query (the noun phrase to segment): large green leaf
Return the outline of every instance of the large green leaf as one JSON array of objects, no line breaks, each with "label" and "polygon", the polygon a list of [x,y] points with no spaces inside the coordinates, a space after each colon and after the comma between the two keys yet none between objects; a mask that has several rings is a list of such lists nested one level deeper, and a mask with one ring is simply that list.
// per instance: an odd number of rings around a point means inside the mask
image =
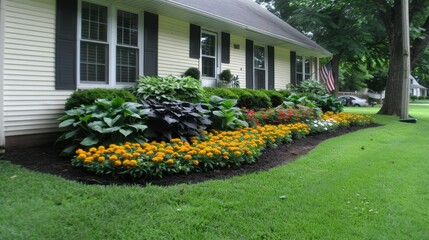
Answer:
[{"label": "large green leaf", "polygon": [[71,119],[69,119],[61,122],[59,125],[60,128],[66,127],[72,125],[75,121],[75,119],[73,118]]},{"label": "large green leaf", "polygon": [[89,136],[83,139],[80,143],[81,145],[86,146],[91,146],[96,145],[99,141],[99,140],[96,136],[92,135]]},{"label": "large green leaf", "polygon": [[220,117],[222,117],[222,118],[227,116],[221,111],[213,111],[213,115]]},{"label": "large green leaf", "polygon": [[141,131],[142,132],[147,129],[147,126],[142,124],[128,124],[128,126],[129,126],[137,130],[137,131]]},{"label": "large green leaf", "polygon": [[106,117],[102,119],[104,120],[103,121],[110,127],[112,127],[113,123],[113,119],[111,118]]},{"label": "large green leaf", "polygon": [[119,108],[125,103],[124,99],[120,98],[116,98],[112,100],[111,104],[112,108]]},{"label": "large green leaf", "polygon": [[117,131],[121,129],[121,128],[117,126],[118,127],[104,128],[102,129],[101,132],[102,133],[104,134],[117,132]]},{"label": "large green leaf", "polygon": [[61,151],[60,156],[67,156],[71,155],[74,151],[76,147],[76,145],[71,145],[73,146],[70,146],[62,150],[62,153]]},{"label": "large green leaf", "polygon": [[95,131],[102,133],[103,129],[105,125],[105,123],[101,121],[95,121],[90,123],[89,122],[88,127]]},{"label": "large green leaf", "polygon": [[121,129],[123,128],[119,129],[119,132],[125,137],[126,137],[133,133],[133,131],[128,129]]}]

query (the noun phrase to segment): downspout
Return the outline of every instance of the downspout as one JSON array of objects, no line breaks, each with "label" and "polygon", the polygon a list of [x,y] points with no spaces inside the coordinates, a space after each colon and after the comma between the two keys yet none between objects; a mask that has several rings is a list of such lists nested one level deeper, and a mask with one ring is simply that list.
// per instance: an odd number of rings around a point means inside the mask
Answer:
[{"label": "downspout", "polygon": [[4,118],[4,54],[5,26],[5,13],[6,1],[8,0],[0,0],[0,153],[4,153],[5,149],[5,139]]}]

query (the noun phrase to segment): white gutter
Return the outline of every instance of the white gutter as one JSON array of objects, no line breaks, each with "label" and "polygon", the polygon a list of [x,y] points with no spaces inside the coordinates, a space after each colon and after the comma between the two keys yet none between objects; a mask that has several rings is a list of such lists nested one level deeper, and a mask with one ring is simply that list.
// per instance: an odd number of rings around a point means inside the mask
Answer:
[{"label": "white gutter", "polygon": [[294,44],[302,47],[307,48],[313,49],[321,53],[323,53],[332,56],[332,55],[333,54],[326,50],[326,52],[319,50],[321,49],[316,49],[312,47],[295,40],[276,34],[260,29],[253,27],[247,25],[239,22],[210,13],[194,7],[179,3],[168,0],[158,0],[165,3],[166,3],[170,5],[173,5],[183,10],[188,11],[206,16],[216,20],[218,20],[243,28],[243,29],[257,33],[266,35],[283,41],[287,41]]},{"label": "white gutter", "polygon": [[6,1],[8,0],[0,0],[0,153],[4,152],[5,142],[4,116],[4,53],[5,27],[5,15]]}]

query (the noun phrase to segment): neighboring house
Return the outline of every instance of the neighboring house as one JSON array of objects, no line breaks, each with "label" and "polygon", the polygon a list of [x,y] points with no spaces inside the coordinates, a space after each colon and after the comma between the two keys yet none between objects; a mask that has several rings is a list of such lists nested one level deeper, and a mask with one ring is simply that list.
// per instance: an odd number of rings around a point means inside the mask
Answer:
[{"label": "neighboring house", "polygon": [[251,0],[110,0],[104,1],[86,0],[0,0],[0,146],[12,146],[38,143],[59,130],[56,119],[62,115],[65,100],[74,90],[101,87],[124,87],[133,85],[138,75],[181,75],[190,67],[198,67],[202,73],[202,83],[206,86],[215,86],[217,76],[223,69],[230,69],[233,74],[239,76],[240,86],[255,89],[283,89],[290,83],[296,84],[303,79],[318,79],[319,58],[332,56],[329,52]]},{"label": "neighboring house", "polygon": [[410,76],[410,96],[417,96],[415,97],[427,96],[427,92],[429,90],[425,87],[419,84],[416,79],[412,76]]}]

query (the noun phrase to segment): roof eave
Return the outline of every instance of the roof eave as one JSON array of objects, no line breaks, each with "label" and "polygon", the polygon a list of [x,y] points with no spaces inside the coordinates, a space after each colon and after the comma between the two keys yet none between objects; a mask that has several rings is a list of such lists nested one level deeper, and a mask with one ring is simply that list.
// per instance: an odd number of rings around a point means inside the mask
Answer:
[{"label": "roof eave", "polygon": [[226,18],[225,18],[197,8],[183,4],[169,0],[159,0],[165,3],[179,8],[183,10],[191,12],[211,18],[220,21],[230,24],[243,29],[249,31],[260,34],[283,41],[290,43],[299,47],[307,49],[311,49],[316,57],[330,57],[334,55],[319,45],[320,49],[317,49],[313,47],[298,41],[282,36],[268,32],[262,29],[257,28]]}]

